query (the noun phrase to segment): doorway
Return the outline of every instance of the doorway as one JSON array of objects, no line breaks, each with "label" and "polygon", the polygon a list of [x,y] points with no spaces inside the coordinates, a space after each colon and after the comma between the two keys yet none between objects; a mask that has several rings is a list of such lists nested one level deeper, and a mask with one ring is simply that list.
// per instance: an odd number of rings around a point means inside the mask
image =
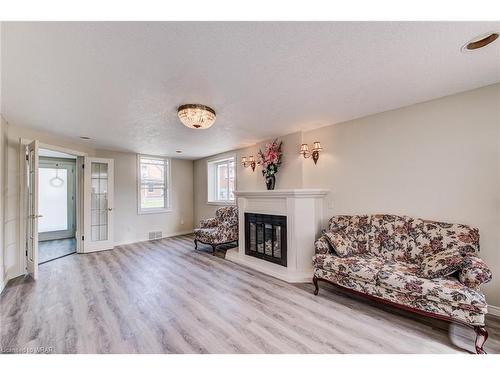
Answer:
[{"label": "doorway", "polygon": [[[42,144],[37,140],[20,139],[21,173],[21,186],[20,215],[21,219],[20,242],[24,245],[21,249],[25,258],[25,270],[35,281],[38,277],[38,268],[40,264],[76,253],[85,253],[113,249],[113,233],[114,159],[90,157],[85,153],[47,144]],[[45,254],[40,256],[40,246]]]},{"label": "doorway", "polygon": [[39,211],[38,233],[39,249],[38,264],[43,264],[56,259],[76,253],[76,156],[47,149],[40,148],[39,153],[38,184]]}]

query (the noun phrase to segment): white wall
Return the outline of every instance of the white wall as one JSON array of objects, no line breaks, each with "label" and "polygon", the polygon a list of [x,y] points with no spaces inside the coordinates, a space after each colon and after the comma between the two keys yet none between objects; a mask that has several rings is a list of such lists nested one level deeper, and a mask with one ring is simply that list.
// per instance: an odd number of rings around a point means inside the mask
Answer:
[{"label": "white wall", "polygon": [[[113,152],[93,149],[84,143],[18,126],[9,125],[7,134],[6,167],[5,215],[4,219],[5,239],[4,259],[7,281],[24,273],[23,267],[24,261],[19,239],[20,224],[19,205],[20,164],[19,139],[23,138],[29,140],[37,139],[41,142],[82,152],[86,152],[89,156],[109,157],[115,159],[115,208],[114,233],[115,245],[146,240],[150,230],[162,230],[165,236],[181,232],[191,232],[193,225],[193,162],[174,159],[172,163],[173,195],[172,203],[174,207],[172,213],[144,215],[137,215],[136,154]],[[180,218],[184,218],[184,224],[180,224]]]},{"label": "white wall", "polygon": [[[495,278],[483,288],[490,305],[500,306],[500,83],[475,90],[302,133],[295,133],[289,148],[285,150],[286,161],[277,176],[278,188],[329,188],[331,192],[326,203],[327,208],[324,223],[334,214],[379,213],[393,213],[471,225],[480,228],[481,256],[492,269]],[[206,159],[195,161],[195,227],[202,218],[213,215],[213,208],[206,205]],[[261,175],[239,167],[237,171],[238,190],[266,189]],[[305,160],[298,156],[298,146],[303,141],[309,145],[319,139],[324,149],[316,166],[311,159]],[[238,160],[249,152],[245,150],[237,150]],[[281,137],[285,141],[289,136]]]}]

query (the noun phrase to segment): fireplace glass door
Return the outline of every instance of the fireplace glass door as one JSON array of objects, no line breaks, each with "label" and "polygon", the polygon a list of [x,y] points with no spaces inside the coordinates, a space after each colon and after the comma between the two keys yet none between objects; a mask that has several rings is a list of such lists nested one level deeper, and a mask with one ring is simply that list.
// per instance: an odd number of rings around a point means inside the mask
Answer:
[{"label": "fireplace glass door", "polygon": [[245,213],[245,254],[252,256],[284,266],[287,264],[286,257],[286,216],[258,214],[254,213]]}]

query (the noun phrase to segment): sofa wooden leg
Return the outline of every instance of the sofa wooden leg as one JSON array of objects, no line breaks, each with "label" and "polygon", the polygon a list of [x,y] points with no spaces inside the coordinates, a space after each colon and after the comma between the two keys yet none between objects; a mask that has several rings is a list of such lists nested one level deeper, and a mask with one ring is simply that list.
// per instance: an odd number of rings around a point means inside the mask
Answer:
[{"label": "sofa wooden leg", "polygon": [[213,250],[212,252],[212,256],[213,254],[215,257],[216,245],[211,245]]},{"label": "sofa wooden leg", "polygon": [[314,276],[313,279],[313,283],[315,288],[314,293],[314,295],[318,295],[319,291],[318,280],[316,276]]},{"label": "sofa wooden leg", "polygon": [[197,239],[194,239],[195,249],[197,249],[198,244]]},{"label": "sofa wooden leg", "polygon": [[475,347],[477,355],[478,354],[486,354],[486,353],[483,348],[484,344],[488,338],[488,332],[485,327],[486,326],[475,326],[474,329],[476,333]]}]

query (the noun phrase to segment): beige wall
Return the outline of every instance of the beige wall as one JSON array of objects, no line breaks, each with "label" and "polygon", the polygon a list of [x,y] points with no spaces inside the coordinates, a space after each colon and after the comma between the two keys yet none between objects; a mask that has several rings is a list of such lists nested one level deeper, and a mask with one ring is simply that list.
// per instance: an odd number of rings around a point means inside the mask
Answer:
[{"label": "beige wall", "polygon": [[[253,173],[250,167],[245,168],[240,164],[242,156],[248,156],[253,155],[256,159],[259,148],[264,149],[265,141],[254,146],[225,153],[215,155],[208,158],[200,159],[194,162],[194,222],[195,226],[201,219],[212,217],[219,206],[207,203],[207,160],[221,158],[230,155],[236,155],[237,174],[236,185],[237,190],[266,190],[265,181],[258,165]],[[284,189],[301,187],[302,183],[302,161],[296,151],[302,142],[302,134],[298,132],[279,137],[283,144],[283,150],[284,154],[282,167],[278,171],[276,182],[276,189]]]},{"label": "beige wall", "polygon": [[[5,237],[4,261],[7,281],[24,273],[23,267],[24,261],[19,239],[20,224],[19,203],[20,168],[19,151],[19,138],[30,140],[37,139],[43,143],[62,147],[86,153],[90,156],[108,157],[115,159],[115,208],[114,234],[115,244],[120,244],[141,241],[147,239],[149,230],[162,230],[164,235],[168,235],[180,232],[190,232],[193,226],[192,214],[193,210],[193,161],[172,159],[173,199],[173,209],[171,213],[143,215],[137,215],[136,154],[96,150],[84,144],[62,137],[9,124],[7,135],[6,166],[5,215],[4,219]],[[182,217],[184,224],[179,224]]]},{"label": "beige wall", "polygon": [[423,103],[304,133],[304,139],[307,143],[319,138],[325,150],[316,166],[311,163],[304,163],[304,187],[325,187],[331,189],[328,216],[344,213],[393,213],[471,225],[480,228],[481,256],[492,268],[495,278],[483,288],[491,305],[500,306],[500,84],[483,88]]},{"label": "beige wall", "polygon": [[137,214],[137,154],[103,151],[97,151],[97,156],[114,159],[115,176],[114,217],[114,237],[115,243],[120,244],[130,243],[147,240],[149,231],[162,231],[164,236],[169,236],[181,233],[188,233],[192,231],[193,225],[193,161],[176,159],[171,159],[171,175],[172,211],[167,213]]},{"label": "beige wall", "polygon": [[[293,166],[285,162],[277,177],[278,183],[285,179],[286,184],[280,184],[279,188],[327,188],[332,191],[327,199],[324,223],[334,214],[377,213],[391,213],[468,224],[479,228],[481,237],[481,256],[493,270],[494,279],[483,288],[491,305],[500,306],[500,83],[479,89],[302,133],[294,136],[293,147],[286,150],[286,157],[294,161]],[[206,158],[195,162],[195,227],[200,219],[211,215],[213,210],[206,205]],[[316,166],[310,159],[298,159],[298,145],[301,139],[308,144],[319,139],[324,149]],[[249,169],[237,169],[238,189],[265,189],[261,174],[249,175]],[[238,158],[248,152],[237,150]]]}]

